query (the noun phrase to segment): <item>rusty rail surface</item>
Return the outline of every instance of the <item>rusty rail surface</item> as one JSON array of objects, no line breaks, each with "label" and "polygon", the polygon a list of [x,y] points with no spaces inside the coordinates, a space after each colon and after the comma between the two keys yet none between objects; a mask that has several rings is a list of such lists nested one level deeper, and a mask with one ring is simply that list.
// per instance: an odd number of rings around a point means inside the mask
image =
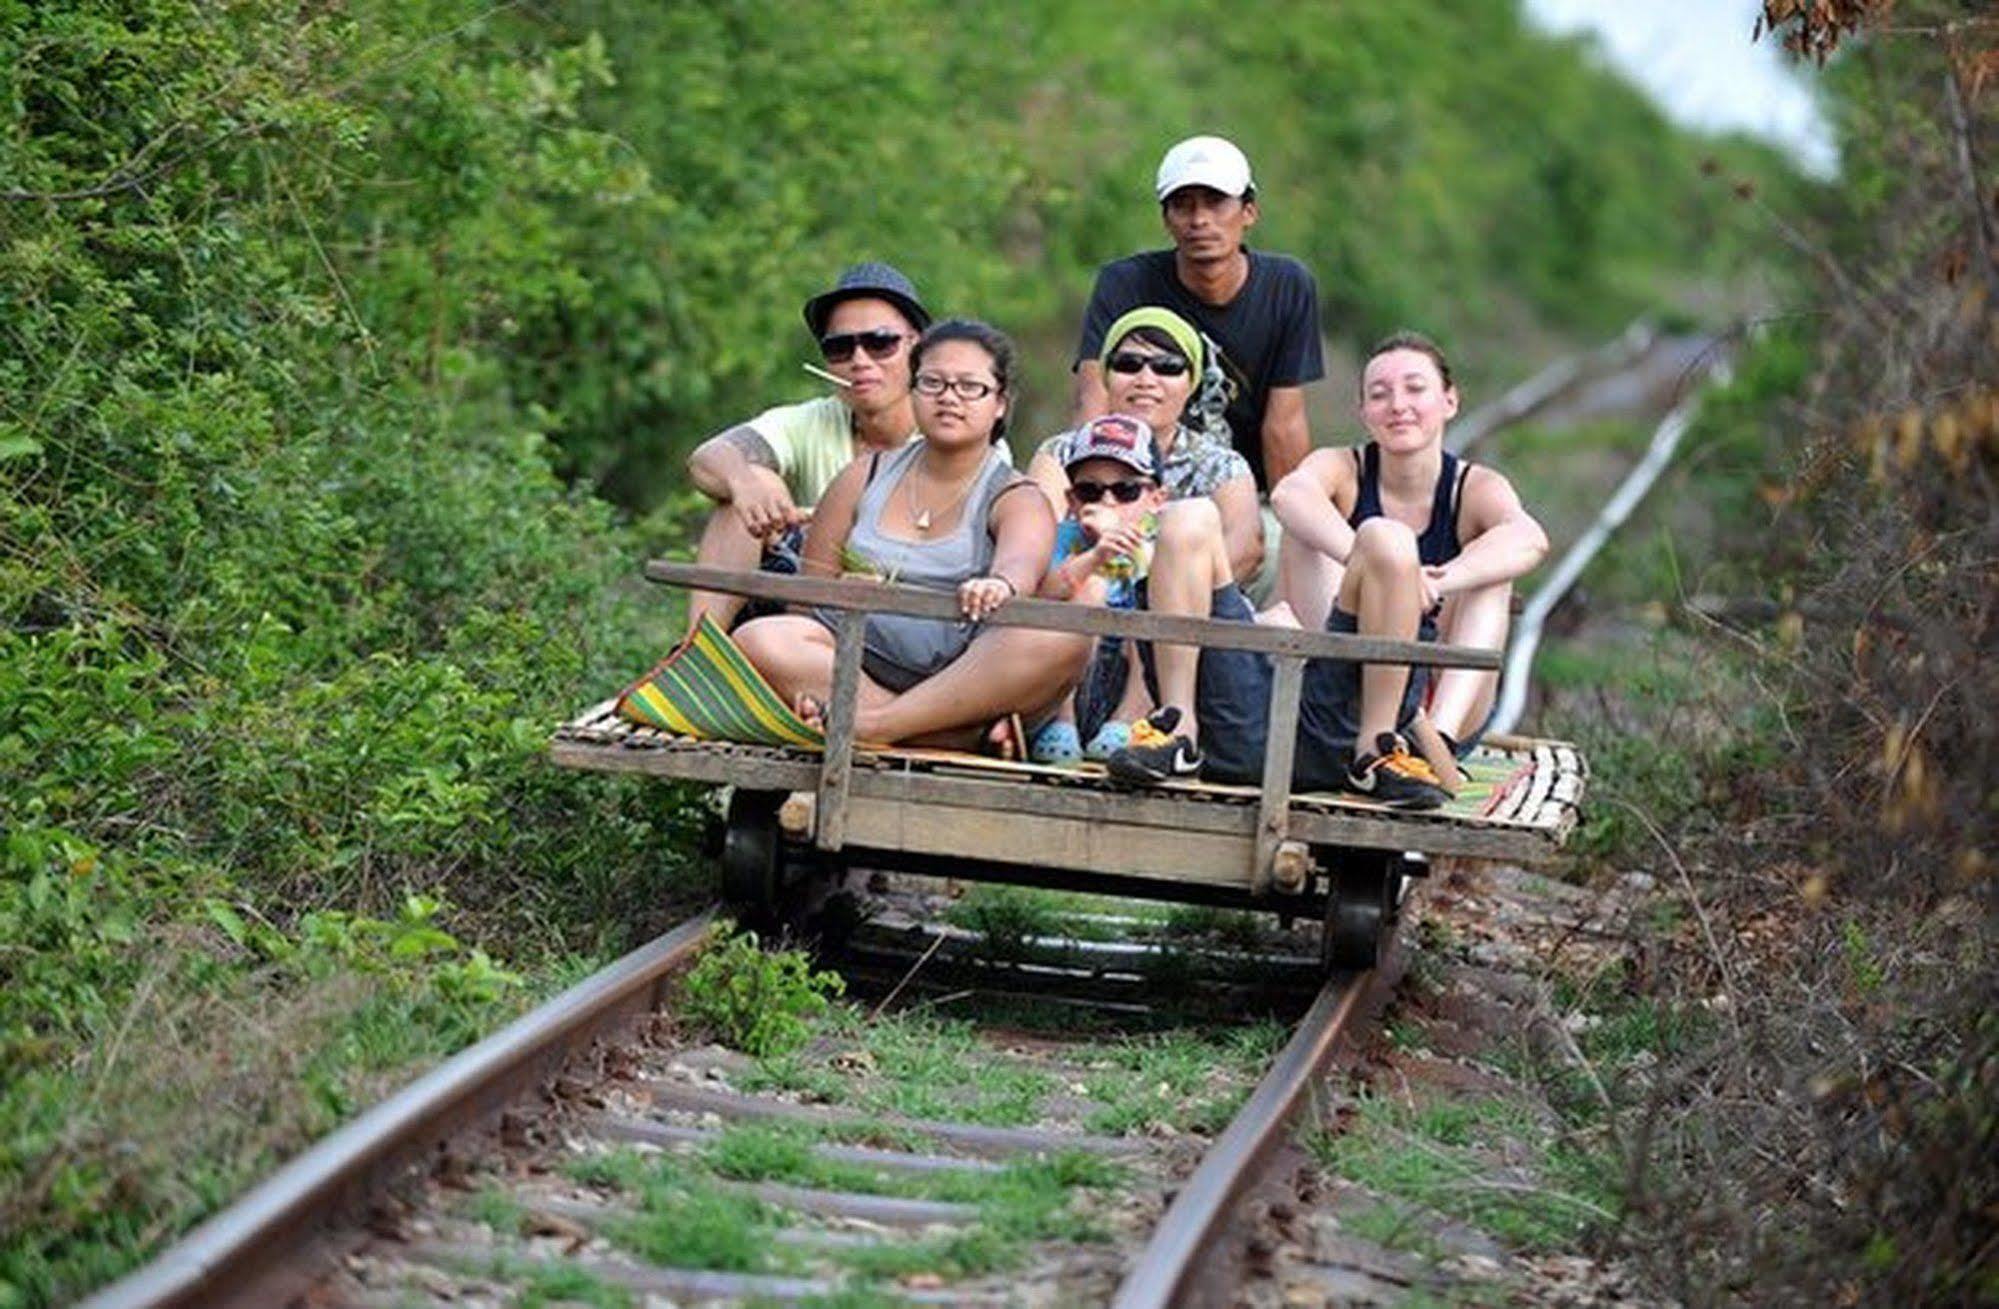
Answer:
[{"label": "rusty rail surface", "polygon": [[473,1129],[543,1077],[554,1072],[571,1053],[641,1009],[652,1007],[666,978],[708,939],[715,916],[712,907],[564,992],[449,1060],[306,1151],[147,1265],[82,1302],[79,1309],[204,1309],[225,1305],[273,1305],[287,1300],[286,1286],[310,1281],[313,1246],[333,1225],[349,1215],[372,1190],[448,1135]]},{"label": "rusty rail surface", "polygon": [[1115,1295],[1111,1309],[1160,1309],[1181,1302],[1197,1264],[1226,1225],[1231,1207],[1252,1179],[1266,1152],[1281,1140],[1295,1108],[1330,1061],[1378,974],[1372,971],[1330,979],[1250,1097],[1178,1193]]}]

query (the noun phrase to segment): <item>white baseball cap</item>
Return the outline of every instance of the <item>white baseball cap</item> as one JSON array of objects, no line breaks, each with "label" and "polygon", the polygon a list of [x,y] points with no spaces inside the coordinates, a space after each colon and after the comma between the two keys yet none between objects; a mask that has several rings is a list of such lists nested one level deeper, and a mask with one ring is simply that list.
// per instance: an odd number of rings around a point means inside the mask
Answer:
[{"label": "white baseball cap", "polygon": [[1183,140],[1167,151],[1159,166],[1156,179],[1157,198],[1162,201],[1181,188],[1194,185],[1205,186],[1232,197],[1242,197],[1255,189],[1249,162],[1241,150],[1231,142],[1218,136],[1202,135]]}]

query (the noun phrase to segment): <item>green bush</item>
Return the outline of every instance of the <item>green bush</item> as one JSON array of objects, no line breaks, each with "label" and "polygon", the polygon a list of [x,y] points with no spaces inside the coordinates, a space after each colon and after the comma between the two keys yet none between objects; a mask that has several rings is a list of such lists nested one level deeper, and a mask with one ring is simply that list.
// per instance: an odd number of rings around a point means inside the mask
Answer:
[{"label": "green bush", "polygon": [[844,981],[836,973],[812,971],[809,957],[797,950],[764,950],[755,932],[728,930],[707,948],[681,984],[684,1012],[730,1046],[754,1056],[780,1055],[801,1045],[809,1038],[811,1021],[826,1013],[829,997],[844,993]]}]

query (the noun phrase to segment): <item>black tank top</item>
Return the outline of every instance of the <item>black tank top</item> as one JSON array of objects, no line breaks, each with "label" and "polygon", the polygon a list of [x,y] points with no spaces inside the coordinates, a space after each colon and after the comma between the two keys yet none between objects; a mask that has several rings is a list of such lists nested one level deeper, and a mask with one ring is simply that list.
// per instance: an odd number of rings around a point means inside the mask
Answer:
[{"label": "black tank top", "polygon": [[[1428,566],[1442,565],[1462,552],[1456,524],[1463,482],[1470,466],[1448,451],[1444,451],[1439,475],[1433,494],[1429,520],[1418,537],[1420,563]],[[1358,476],[1358,486],[1353,510],[1348,519],[1350,526],[1357,527],[1366,520],[1383,515],[1380,497],[1380,451],[1376,442],[1371,442],[1354,452]]]}]

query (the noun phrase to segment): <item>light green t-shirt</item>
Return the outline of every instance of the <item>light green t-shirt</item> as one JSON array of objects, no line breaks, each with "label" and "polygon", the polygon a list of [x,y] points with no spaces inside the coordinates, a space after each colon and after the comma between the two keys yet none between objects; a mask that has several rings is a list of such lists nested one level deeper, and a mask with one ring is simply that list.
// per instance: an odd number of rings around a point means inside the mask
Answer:
[{"label": "light green t-shirt", "polygon": [[797,505],[814,506],[830,483],[851,461],[855,453],[850,410],[838,397],[824,396],[799,403],[772,407],[747,422],[768,443],[777,461],[777,468]]}]

